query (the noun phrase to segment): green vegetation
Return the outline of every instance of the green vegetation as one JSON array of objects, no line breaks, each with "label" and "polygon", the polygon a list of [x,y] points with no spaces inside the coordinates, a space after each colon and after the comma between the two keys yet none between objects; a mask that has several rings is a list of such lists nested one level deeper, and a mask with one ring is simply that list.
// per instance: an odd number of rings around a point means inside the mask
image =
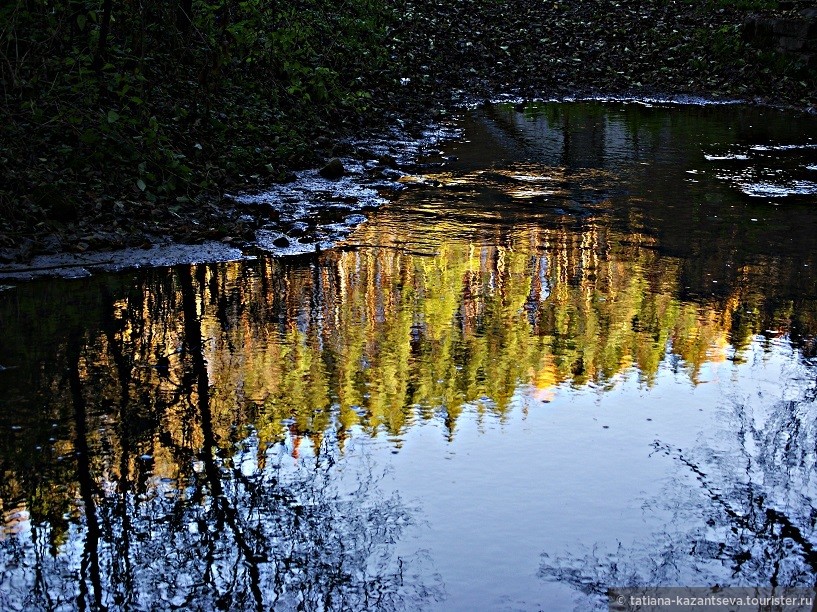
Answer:
[{"label": "green vegetation", "polygon": [[[372,0],[352,0],[339,7],[326,0],[306,0],[296,3],[222,0],[212,3],[186,0],[176,3],[123,3],[110,0],[19,0],[0,7],[0,70],[3,86],[0,110],[3,119],[2,186],[0,193],[0,235],[13,244],[44,222],[67,224],[86,214],[106,219],[120,213],[138,218],[179,215],[198,196],[223,189],[233,181],[248,182],[253,178],[281,179],[288,165],[314,161],[314,138],[358,116],[371,103],[373,78],[386,62],[385,34],[389,16],[383,4]],[[139,206],[160,200],[165,207]]]}]

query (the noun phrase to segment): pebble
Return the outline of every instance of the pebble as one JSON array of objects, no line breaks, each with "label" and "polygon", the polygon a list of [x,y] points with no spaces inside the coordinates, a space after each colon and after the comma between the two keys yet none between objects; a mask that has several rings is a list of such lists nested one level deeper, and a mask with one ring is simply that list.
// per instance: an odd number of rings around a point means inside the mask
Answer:
[{"label": "pebble", "polygon": [[335,157],[330,159],[326,165],[318,171],[322,177],[329,179],[337,179],[342,177],[346,172],[342,162],[339,158]]}]

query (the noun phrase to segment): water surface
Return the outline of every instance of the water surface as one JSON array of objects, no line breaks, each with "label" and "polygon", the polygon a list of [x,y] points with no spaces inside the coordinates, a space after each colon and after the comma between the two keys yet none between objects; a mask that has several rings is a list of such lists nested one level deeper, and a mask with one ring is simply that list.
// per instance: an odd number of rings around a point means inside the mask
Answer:
[{"label": "water surface", "polygon": [[817,123],[814,118],[749,108],[577,103],[490,107],[471,112],[458,123],[462,137],[423,157],[401,191],[335,248],[302,256],[146,270],[67,281],[38,281],[0,290],[0,501],[4,518],[0,547],[0,606],[4,609],[520,609],[606,608],[605,589],[632,584],[813,586],[816,568],[815,401]]}]

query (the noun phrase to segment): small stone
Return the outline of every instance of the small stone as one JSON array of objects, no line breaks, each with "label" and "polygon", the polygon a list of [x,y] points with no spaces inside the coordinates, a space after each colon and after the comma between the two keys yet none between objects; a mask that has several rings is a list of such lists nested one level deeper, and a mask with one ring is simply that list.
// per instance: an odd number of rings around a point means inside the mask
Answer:
[{"label": "small stone", "polygon": [[289,239],[284,236],[280,236],[273,241],[273,245],[280,248],[285,248],[289,247],[290,243]]},{"label": "small stone", "polygon": [[329,179],[337,179],[341,177],[345,174],[345,169],[340,159],[334,156],[323,168],[320,169],[319,174],[323,177]]},{"label": "small stone", "polygon": [[404,174],[398,170],[388,168],[383,170],[380,174],[381,177],[390,180],[398,180],[404,176]]},{"label": "small stone", "polygon": [[397,169],[398,165],[396,158],[391,155],[385,154],[380,156],[377,160],[380,164],[388,168]]}]

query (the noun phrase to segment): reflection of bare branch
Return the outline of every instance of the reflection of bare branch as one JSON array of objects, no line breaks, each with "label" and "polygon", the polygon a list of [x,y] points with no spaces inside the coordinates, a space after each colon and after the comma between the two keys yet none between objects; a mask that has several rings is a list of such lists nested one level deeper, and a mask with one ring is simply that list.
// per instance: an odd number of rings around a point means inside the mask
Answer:
[{"label": "reflection of bare branch", "polygon": [[[751,406],[736,404],[729,429],[734,432],[742,464],[736,464],[734,453],[720,461],[718,453],[704,448],[705,462],[695,458],[702,451],[685,451],[657,441],[652,444],[654,451],[671,458],[697,481],[697,488],[688,489],[683,477],[673,484],[670,499],[677,499],[681,492],[691,496],[672,507],[673,517],[667,522],[676,532],[656,533],[629,546],[619,545],[617,551],[600,556],[596,550],[583,554],[543,555],[539,576],[571,585],[595,607],[606,609],[605,592],[609,587],[705,584],[787,587],[815,586],[817,571],[816,518],[814,489],[809,487],[815,463],[817,429],[813,390],[811,385],[801,391],[800,400],[780,401],[762,415],[753,413]],[[661,497],[647,506],[663,506]]]},{"label": "reflection of bare branch", "polygon": [[675,459],[688,468],[695,476],[701,487],[713,503],[724,511],[733,523],[741,527],[747,527],[748,523],[747,518],[739,514],[732,508],[730,504],[709,480],[707,476],[698,465],[686,457],[681,449],[673,449],[668,445],[655,441],[652,445],[655,452],[660,452]]},{"label": "reflection of bare branch", "polygon": [[[196,303],[214,288],[188,273],[159,279],[143,297],[116,301],[106,294],[104,302],[116,306],[102,318],[101,332],[83,345],[78,335],[65,348],[70,385],[57,380],[53,386],[73,407],[70,474],[56,486],[74,487],[72,477],[80,476],[79,489],[46,493],[39,509],[30,515],[31,530],[0,539],[0,609],[58,609],[65,607],[145,610],[179,608],[250,610],[391,610],[414,608],[423,600],[441,597],[437,577],[422,578],[422,554],[399,558],[393,550],[404,529],[413,522],[412,513],[397,497],[381,496],[372,472],[360,472],[356,491],[340,490],[333,444],[321,450],[312,469],[280,470],[281,459],[252,433],[248,439],[231,432],[217,418],[205,359],[202,316]],[[149,363],[159,345],[182,337],[185,343],[171,364],[180,382],[176,396],[167,401],[168,382],[141,364]],[[57,504],[78,494],[82,516],[57,522],[67,512]],[[55,488],[48,475],[31,474],[32,487]],[[252,471],[242,466],[242,460],[257,461]],[[157,427],[172,417],[172,428]],[[145,390],[161,389],[148,397]],[[230,449],[243,448],[235,457]]]},{"label": "reflection of bare branch", "polygon": [[[112,573],[100,573],[100,601],[112,609],[167,609],[171,606],[204,609],[258,610],[259,602],[252,590],[257,585],[262,610],[386,610],[415,609],[425,600],[441,597],[436,578],[420,579],[422,556],[397,557],[392,550],[406,526],[413,522],[411,511],[396,497],[383,496],[375,486],[377,479],[365,469],[351,478],[359,486],[343,493],[338,485],[338,465],[322,457],[293,471],[282,469],[282,459],[289,456],[282,446],[280,454],[268,450],[269,467],[251,472],[237,468],[226,470],[223,461],[214,455],[210,461],[219,483],[214,487],[207,472],[201,475],[211,491],[196,503],[189,497],[197,483],[173,495],[160,491],[146,499],[132,494],[126,506],[130,522],[123,521],[121,498],[113,491],[97,500],[100,529],[98,552],[99,563],[108,568],[120,555],[129,555],[132,583],[118,582]],[[46,598],[64,602],[75,588],[72,582],[58,579],[76,572],[85,557],[70,554],[85,535],[77,530],[57,556],[38,557],[27,540],[14,538],[0,543],[0,579],[6,587],[0,599],[11,610],[23,601],[25,609],[52,608]],[[243,454],[236,457],[237,464],[257,453],[257,440],[248,440]],[[29,587],[38,571],[50,584],[38,592]],[[120,548],[126,524],[131,531],[129,549]]]}]

